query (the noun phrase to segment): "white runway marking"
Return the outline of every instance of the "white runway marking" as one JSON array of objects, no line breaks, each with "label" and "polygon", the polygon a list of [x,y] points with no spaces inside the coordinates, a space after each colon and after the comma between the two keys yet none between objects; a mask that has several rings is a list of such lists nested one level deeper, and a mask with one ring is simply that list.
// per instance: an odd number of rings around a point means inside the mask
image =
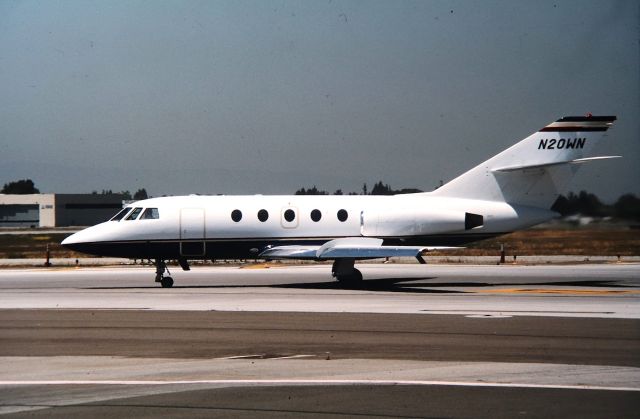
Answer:
[{"label": "white runway marking", "polygon": [[158,380],[50,380],[0,381],[0,386],[19,386],[28,385],[32,386],[67,385],[129,385],[133,386],[152,385],[225,385],[232,386],[289,385],[393,385],[448,386],[527,388],[583,390],[610,391],[629,391],[640,392],[640,388],[630,387],[597,386],[585,385],[567,385],[545,384],[513,383],[487,382],[440,381],[406,380],[291,380],[286,379],[264,380],[174,380],[170,381]]},{"label": "white runway marking", "polygon": [[305,358],[316,357],[316,355],[310,355],[301,354],[297,355],[294,355],[277,357],[269,358],[272,359],[276,360],[293,359],[298,359]]},{"label": "white runway marking", "polygon": [[254,354],[252,355],[242,355],[223,357],[217,358],[215,359],[225,360],[244,359],[260,359],[264,357],[264,355],[262,354]]}]

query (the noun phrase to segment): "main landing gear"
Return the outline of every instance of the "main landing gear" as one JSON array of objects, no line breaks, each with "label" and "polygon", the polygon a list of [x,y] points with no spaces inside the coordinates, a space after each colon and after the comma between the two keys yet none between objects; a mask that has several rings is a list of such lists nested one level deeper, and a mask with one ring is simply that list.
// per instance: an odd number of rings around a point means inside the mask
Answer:
[{"label": "main landing gear", "polygon": [[160,259],[156,259],[156,275],[155,282],[159,282],[163,288],[169,288],[173,286],[174,280],[169,276],[164,276],[165,271],[170,275],[169,271],[164,260]]},{"label": "main landing gear", "polygon": [[361,282],[363,278],[361,272],[354,267],[355,259],[346,259],[335,259],[332,268],[332,276],[336,278],[340,282],[347,285],[352,285],[357,284]]}]

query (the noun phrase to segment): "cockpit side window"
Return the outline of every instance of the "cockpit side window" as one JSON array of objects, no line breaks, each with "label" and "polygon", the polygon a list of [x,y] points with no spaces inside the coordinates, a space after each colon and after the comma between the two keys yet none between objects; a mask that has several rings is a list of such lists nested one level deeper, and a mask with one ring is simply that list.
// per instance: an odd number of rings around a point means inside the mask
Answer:
[{"label": "cockpit side window", "polygon": [[131,207],[126,207],[121,210],[114,216],[109,220],[111,221],[120,221],[131,209]]},{"label": "cockpit side window", "polygon": [[138,207],[136,207],[126,219],[127,220],[135,220],[138,216],[142,210],[142,208]]},{"label": "cockpit side window", "polygon": [[157,208],[146,208],[142,214],[139,220],[158,219],[159,219],[159,212]]}]

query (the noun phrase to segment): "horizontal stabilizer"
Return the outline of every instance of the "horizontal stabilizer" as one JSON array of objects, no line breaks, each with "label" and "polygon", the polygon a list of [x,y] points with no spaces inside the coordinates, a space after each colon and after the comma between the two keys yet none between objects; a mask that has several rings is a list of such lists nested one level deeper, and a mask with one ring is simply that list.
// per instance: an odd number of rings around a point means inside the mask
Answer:
[{"label": "horizontal stabilizer", "polygon": [[567,164],[578,164],[601,160],[612,159],[616,158],[620,158],[623,156],[595,156],[597,157],[592,157],[575,159],[566,161],[552,162],[542,164],[522,165],[503,167],[491,170],[497,172],[508,172],[521,170],[536,169]]},{"label": "horizontal stabilizer", "polygon": [[383,240],[375,238],[353,237],[332,240],[320,246],[280,246],[269,248],[260,253],[258,257],[270,259],[306,259],[327,260],[347,258],[350,259],[367,259],[391,257],[416,257],[427,251],[434,250],[454,249],[451,247],[400,246],[382,246]]}]

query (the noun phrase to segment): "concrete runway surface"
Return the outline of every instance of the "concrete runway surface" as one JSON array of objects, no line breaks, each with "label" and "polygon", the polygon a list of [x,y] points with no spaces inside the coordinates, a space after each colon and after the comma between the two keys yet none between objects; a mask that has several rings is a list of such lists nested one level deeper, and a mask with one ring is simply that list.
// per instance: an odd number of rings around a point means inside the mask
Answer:
[{"label": "concrete runway surface", "polygon": [[502,266],[362,264],[365,280],[360,286],[343,289],[329,277],[330,265],[222,267],[195,267],[190,273],[172,269],[175,288],[163,289],[153,282],[153,268],[136,267],[0,270],[0,412],[11,417],[161,416],[177,417],[636,417],[640,403],[640,264],[545,266]]}]

